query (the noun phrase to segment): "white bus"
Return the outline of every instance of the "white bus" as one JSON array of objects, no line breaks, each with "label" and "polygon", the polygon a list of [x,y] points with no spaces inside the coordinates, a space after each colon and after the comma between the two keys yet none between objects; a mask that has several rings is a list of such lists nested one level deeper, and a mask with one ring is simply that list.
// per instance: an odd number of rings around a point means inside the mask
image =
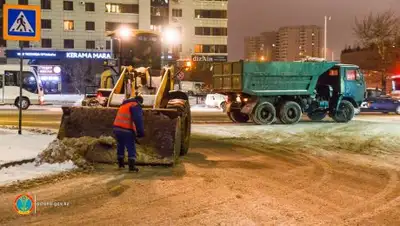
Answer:
[{"label": "white bus", "polygon": [[[14,105],[19,108],[19,96],[20,92],[19,87],[19,79],[20,65],[15,64],[11,65],[10,64],[6,65],[0,65],[0,105]],[[43,87],[41,82],[37,74],[36,68],[24,64],[23,69],[23,73],[22,107],[20,107],[24,110],[28,109],[30,105],[40,105],[44,103],[44,96]]]}]

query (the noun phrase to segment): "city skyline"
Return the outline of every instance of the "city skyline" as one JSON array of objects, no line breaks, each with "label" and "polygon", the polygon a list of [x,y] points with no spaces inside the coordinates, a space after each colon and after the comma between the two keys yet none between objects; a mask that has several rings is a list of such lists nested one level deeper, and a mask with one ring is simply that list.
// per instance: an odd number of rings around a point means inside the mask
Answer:
[{"label": "city skyline", "polygon": [[[228,25],[228,43],[229,61],[242,59],[244,56],[243,52],[244,46],[244,36],[254,36],[268,30],[275,30],[283,26],[309,25],[313,24],[324,27],[324,15],[332,16],[332,20],[328,22],[328,50],[332,49],[334,50],[335,59],[339,59],[341,51],[345,48],[345,45],[353,45],[356,39],[353,33],[352,28],[356,17],[360,18],[366,16],[371,12],[375,13],[391,9],[396,12],[400,12],[400,2],[393,0],[354,0],[352,1],[338,0],[334,2],[313,0],[306,0],[301,2],[290,0],[273,1],[253,0],[251,5],[247,1],[235,0],[229,0],[228,10],[229,14]],[[328,60],[331,56],[330,51],[328,51]]]}]

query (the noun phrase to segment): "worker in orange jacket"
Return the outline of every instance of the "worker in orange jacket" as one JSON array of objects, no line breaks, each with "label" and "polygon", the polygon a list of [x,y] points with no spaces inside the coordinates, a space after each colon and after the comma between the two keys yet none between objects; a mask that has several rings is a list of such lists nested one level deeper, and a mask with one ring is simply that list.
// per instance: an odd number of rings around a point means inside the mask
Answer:
[{"label": "worker in orange jacket", "polygon": [[136,138],[140,138],[144,136],[143,115],[143,111],[141,105],[143,102],[143,98],[141,97],[126,99],[119,108],[118,112],[115,119],[113,126],[113,132],[117,141],[117,157],[119,168],[125,168],[124,160],[125,156],[125,148],[127,149],[128,155],[128,159],[129,171],[137,172],[140,170],[135,167],[136,157]]}]

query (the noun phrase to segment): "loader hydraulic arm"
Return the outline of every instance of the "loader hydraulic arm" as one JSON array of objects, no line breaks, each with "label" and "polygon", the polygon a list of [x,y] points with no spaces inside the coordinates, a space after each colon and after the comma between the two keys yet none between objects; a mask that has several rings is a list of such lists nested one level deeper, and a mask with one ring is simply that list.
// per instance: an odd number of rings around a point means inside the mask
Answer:
[{"label": "loader hydraulic arm", "polygon": [[160,108],[162,102],[169,92],[169,91],[174,89],[174,67],[172,66],[168,67],[165,67],[164,70],[160,84],[160,85],[156,93],[155,99],[154,103],[153,108]]}]

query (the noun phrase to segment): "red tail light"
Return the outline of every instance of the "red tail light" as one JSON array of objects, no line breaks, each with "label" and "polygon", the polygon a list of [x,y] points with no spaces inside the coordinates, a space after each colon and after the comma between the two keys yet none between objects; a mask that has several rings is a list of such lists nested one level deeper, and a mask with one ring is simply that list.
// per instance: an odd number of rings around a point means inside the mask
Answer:
[{"label": "red tail light", "polygon": [[97,92],[97,98],[99,98],[103,97],[102,93],[101,92]]}]

